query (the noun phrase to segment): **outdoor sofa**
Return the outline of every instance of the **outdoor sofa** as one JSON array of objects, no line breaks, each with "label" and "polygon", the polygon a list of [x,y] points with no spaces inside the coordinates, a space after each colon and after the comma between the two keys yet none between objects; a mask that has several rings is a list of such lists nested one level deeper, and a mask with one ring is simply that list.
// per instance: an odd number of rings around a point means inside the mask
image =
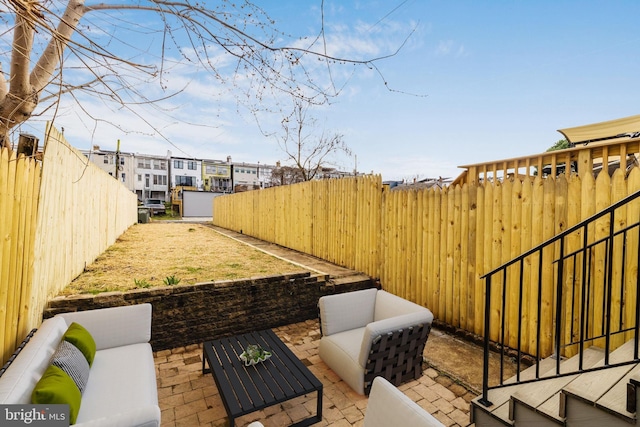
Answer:
[{"label": "outdoor sofa", "polygon": [[[0,371],[0,404],[20,404],[39,403],[46,404],[65,403],[70,404],[72,421],[75,407],[77,426],[135,426],[160,427],[161,412],[158,403],[156,376],[152,349],[149,343],[151,335],[151,304],[136,305],[60,314],[45,320],[37,331],[19,347],[14,356]],[[95,351],[91,357],[91,338],[95,344]],[[55,369],[64,365],[64,372]],[[32,402],[32,397],[37,395],[37,402]],[[75,348],[69,350],[70,341]],[[67,370],[73,372],[67,376]],[[83,392],[78,392],[82,385]],[[41,380],[46,371],[45,379]]]},{"label": "outdoor sofa", "polygon": [[432,313],[426,308],[382,290],[369,289],[320,297],[319,303],[320,321],[322,335],[319,345],[319,357],[358,394],[369,394],[374,378],[380,375],[396,386],[421,376],[423,353],[433,319]]}]

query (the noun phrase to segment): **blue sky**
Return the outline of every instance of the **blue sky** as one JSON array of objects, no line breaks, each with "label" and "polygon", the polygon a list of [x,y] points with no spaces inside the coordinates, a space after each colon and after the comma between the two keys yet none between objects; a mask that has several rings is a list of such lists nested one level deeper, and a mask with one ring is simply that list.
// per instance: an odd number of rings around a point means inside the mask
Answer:
[{"label": "blue sky", "polygon": [[[636,30],[640,1],[432,1],[426,0],[326,1],[325,6],[325,28],[330,51],[360,59],[387,55],[403,44],[405,37],[412,34],[397,55],[376,63],[392,91],[387,89],[378,74],[363,67],[336,67],[334,78],[345,87],[330,105],[313,112],[323,130],[342,134],[355,156],[333,159],[340,168],[352,170],[357,163],[358,171],[380,173],[385,180],[417,177],[456,177],[462,170],[457,166],[540,153],[562,138],[557,129],[640,114],[634,94],[640,92],[640,36]],[[117,138],[122,140],[122,151],[164,155],[168,149],[179,156],[224,159],[230,154],[235,162],[270,163],[286,159],[274,139],[263,136],[246,110],[239,112],[233,101],[207,75],[176,66],[165,83],[188,89],[177,99],[173,99],[174,118],[184,113],[191,122],[207,126],[188,125],[150,111],[146,118],[165,131],[172,144],[151,133],[127,111],[117,111],[87,100],[96,113],[122,122],[123,131],[105,124],[79,123],[77,108],[70,103],[60,109],[55,121],[73,145],[84,149],[96,144],[106,149],[115,149]],[[315,36],[320,28],[319,1],[301,0],[256,1],[283,32],[297,36]],[[264,129],[277,129],[281,116],[275,115],[261,122]],[[26,131],[42,134],[43,123],[35,121]]]}]

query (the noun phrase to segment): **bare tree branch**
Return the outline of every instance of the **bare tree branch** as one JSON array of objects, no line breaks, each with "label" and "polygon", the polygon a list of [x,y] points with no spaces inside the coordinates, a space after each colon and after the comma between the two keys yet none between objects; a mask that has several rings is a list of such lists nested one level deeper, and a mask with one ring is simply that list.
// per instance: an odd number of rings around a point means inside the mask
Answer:
[{"label": "bare tree branch", "polygon": [[304,181],[313,180],[321,169],[329,167],[328,158],[333,155],[341,155],[352,156],[351,151],[345,142],[342,135],[338,133],[327,135],[323,132],[319,137],[315,135],[313,129],[316,124],[316,119],[310,115],[310,109],[313,105],[299,98],[293,98],[293,108],[291,113],[281,121],[282,135],[275,135],[281,149],[292,163],[297,172],[294,176],[299,176]]},{"label": "bare tree branch", "polygon": [[[149,82],[158,83],[161,90],[167,91],[167,71],[178,64],[167,53],[174,46],[184,61],[206,70],[221,83],[232,85],[239,103],[245,103],[250,110],[258,110],[266,97],[273,98],[278,93],[302,100],[307,104],[323,104],[340,93],[343,87],[338,86],[332,67],[339,65],[363,66],[375,70],[387,86],[376,62],[392,56],[397,52],[368,59],[341,57],[329,53],[324,26],[324,1],[321,2],[321,28],[316,38],[303,47],[299,38],[291,44],[280,41],[292,38],[276,28],[276,24],[263,9],[248,1],[220,0],[213,6],[206,2],[151,0],[136,2],[86,4],[84,0],[0,0],[0,4],[15,16],[9,77],[0,69],[0,146],[8,145],[11,130],[31,117],[38,106],[45,111],[50,102],[60,102],[60,98],[80,91],[125,106],[147,104],[172,97],[181,90],[155,97],[146,95]],[[161,26],[142,29],[139,25],[118,26],[113,23],[125,16],[116,14],[101,28],[90,28],[91,17],[112,13],[138,12],[155,14]],[[135,42],[118,36],[121,31],[143,31],[147,30],[163,37],[158,51],[144,53],[158,58],[158,63],[148,63]],[[76,69],[91,75],[84,83],[76,81]],[[128,56],[117,50],[117,43],[131,47],[133,53]],[[323,79],[317,79],[318,60],[324,65]],[[109,47],[101,38],[108,35],[115,44]],[[33,43],[36,38],[43,48],[40,52]],[[78,68],[70,68],[67,63],[80,64]],[[0,34],[4,38],[11,33]]]}]

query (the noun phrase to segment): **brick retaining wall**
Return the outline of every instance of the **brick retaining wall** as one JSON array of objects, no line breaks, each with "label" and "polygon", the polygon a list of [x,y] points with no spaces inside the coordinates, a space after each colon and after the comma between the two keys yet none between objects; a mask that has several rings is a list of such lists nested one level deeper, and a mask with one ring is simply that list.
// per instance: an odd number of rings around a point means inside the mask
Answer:
[{"label": "brick retaining wall", "polygon": [[319,297],[326,294],[374,287],[373,281],[358,279],[351,281],[343,281],[337,286],[323,276],[312,276],[307,272],[294,274],[228,281],[209,282],[192,285],[182,285],[130,291],[60,297],[50,300],[44,314],[44,319],[59,313],[145,303],[151,303],[153,308],[151,345],[155,351],[184,346],[226,336],[290,324],[317,318],[317,304]]}]

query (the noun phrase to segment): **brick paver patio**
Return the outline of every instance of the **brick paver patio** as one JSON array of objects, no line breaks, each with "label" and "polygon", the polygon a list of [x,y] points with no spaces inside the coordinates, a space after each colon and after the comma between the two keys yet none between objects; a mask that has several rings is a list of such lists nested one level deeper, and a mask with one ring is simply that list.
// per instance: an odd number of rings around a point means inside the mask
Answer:
[{"label": "brick paver patio", "polygon": [[[202,345],[191,346],[161,351],[155,353],[159,401],[162,412],[162,427],[228,426],[226,413],[211,374],[202,375]],[[314,425],[338,427],[362,425],[368,399],[355,393],[334,373],[318,357],[318,342],[320,335],[317,319],[273,329],[276,333],[324,384],[323,407],[323,422]],[[445,373],[427,366],[421,379],[404,384],[398,388],[447,426],[469,426],[469,402],[477,395]],[[244,426],[259,419],[266,427],[288,426],[315,413],[316,397],[314,393],[239,418],[235,425]]]}]

